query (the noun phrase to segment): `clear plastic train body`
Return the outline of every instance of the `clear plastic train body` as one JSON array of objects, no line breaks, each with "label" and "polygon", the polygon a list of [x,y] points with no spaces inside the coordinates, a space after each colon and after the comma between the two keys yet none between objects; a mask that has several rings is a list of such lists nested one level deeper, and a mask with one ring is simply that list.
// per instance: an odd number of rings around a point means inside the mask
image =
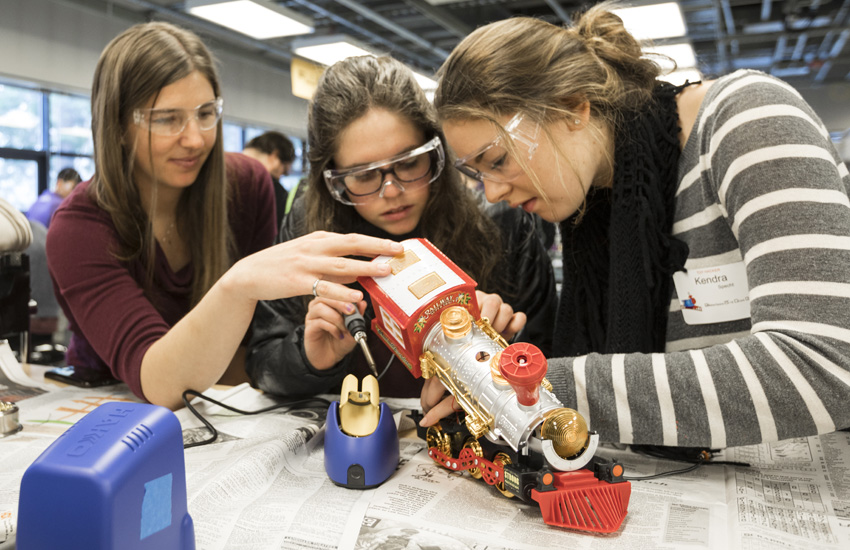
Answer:
[{"label": "clear plastic train body", "polygon": [[[429,428],[418,428],[419,434],[428,444],[430,457],[445,468],[463,471],[496,487],[503,495],[539,505],[544,521],[550,525],[597,532],[613,532],[619,528],[627,512],[631,484],[623,479],[623,467],[618,462],[595,457],[599,434],[589,432],[582,416],[556,399],[546,378],[547,362],[539,348],[527,343],[508,344],[480,314],[475,292],[476,283],[424,238],[404,241],[404,253],[394,256],[379,256],[372,261],[390,263],[393,272],[385,277],[359,279],[372,298],[375,315],[371,328],[415,377],[437,377],[450,392],[463,412]],[[417,425],[422,414],[412,413]]]}]

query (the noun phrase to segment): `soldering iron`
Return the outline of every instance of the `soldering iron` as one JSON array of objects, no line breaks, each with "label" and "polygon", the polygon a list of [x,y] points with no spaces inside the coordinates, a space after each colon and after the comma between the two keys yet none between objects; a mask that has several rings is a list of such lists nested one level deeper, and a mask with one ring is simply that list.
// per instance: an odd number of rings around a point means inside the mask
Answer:
[{"label": "soldering iron", "polygon": [[364,317],[354,305],[354,312],[350,314],[344,315],[344,323],[347,329],[358,343],[365,357],[369,367],[375,377],[378,378],[378,374],[375,362],[368,347],[367,342],[366,323]]}]

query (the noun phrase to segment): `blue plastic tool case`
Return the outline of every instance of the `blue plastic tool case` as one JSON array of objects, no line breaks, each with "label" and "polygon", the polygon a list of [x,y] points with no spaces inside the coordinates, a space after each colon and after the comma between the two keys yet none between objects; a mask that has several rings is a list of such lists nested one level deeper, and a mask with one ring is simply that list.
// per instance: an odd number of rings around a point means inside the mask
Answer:
[{"label": "blue plastic tool case", "polygon": [[167,408],[141,403],[111,402],[98,406],[65,432],[33,462],[24,474],[21,484],[16,546],[21,550],[48,549],[158,549],[195,550],[193,523],[187,508],[186,480],[181,427],[175,415]]}]

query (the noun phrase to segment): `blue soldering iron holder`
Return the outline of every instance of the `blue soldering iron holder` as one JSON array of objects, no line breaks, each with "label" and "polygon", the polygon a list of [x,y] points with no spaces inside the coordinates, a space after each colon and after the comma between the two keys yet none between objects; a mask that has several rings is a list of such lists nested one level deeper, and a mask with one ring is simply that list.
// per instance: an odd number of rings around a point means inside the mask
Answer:
[{"label": "blue soldering iron holder", "polygon": [[340,426],[338,400],[330,404],[327,417],[324,450],[324,465],[329,478],[337,485],[357,489],[367,489],[379,486],[390,477],[397,467],[400,455],[398,433],[391,409],[386,403],[380,403],[380,419],[374,432],[364,437],[353,437],[343,432]]}]

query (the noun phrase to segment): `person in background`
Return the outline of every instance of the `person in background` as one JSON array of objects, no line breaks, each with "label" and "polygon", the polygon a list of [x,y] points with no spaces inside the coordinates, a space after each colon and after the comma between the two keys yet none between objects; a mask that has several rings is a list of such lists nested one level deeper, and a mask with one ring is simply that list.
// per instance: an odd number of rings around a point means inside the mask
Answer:
[{"label": "person in background", "polygon": [[362,292],[343,286],[357,277],[388,274],[388,267],[342,257],[400,253],[403,247],[387,239],[319,232],[274,247],[273,186],[268,172],[257,162],[241,154],[223,153],[221,119],[224,101],[213,57],[196,34],[167,23],[153,22],[133,26],[108,43],[97,64],[92,87],[92,121],[96,173],[58,208],[47,237],[47,259],[57,298],[68,319],[72,335],[66,361],[75,367],[112,373],[140,397],[152,403],[177,408],[186,389],[205,390],[229,372],[237,379],[245,378],[241,347],[257,301],[311,293],[349,303],[362,300]]},{"label": "person in background", "polygon": [[81,181],[81,175],[73,168],[68,167],[59,171],[54,190],[46,190],[36,200],[26,214],[31,223],[33,234],[33,241],[27,251],[30,257],[31,273],[31,297],[36,301],[37,309],[30,319],[31,349],[30,361],[39,364],[53,364],[61,362],[64,358],[64,346],[54,344],[53,340],[59,328],[59,306],[54,293],[47,265],[46,252],[46,242],[47,232],[54,212]]},{"label": "person in background", "polygon": [[[531,214],[497,205],[489,205],[481,194],[467,188],[458,172],[443,167],[451,161],[432,106],[408,68],[390,57],[363,56],[346,59],[325,70],[309,108],[308,123],[310,169],[303,196],[296,200],[278,239],[286,243],[315,231],[355,232],[398,241],[418,237],[426,238],[477,281],[482,315],[489,318],[493,327],[507,338],[516,337],[548,350],[555,299],[554,273]],[[295,298],[259,303],[252,326],[247,366],[253,385],[267,392],[285,396],[335,392],[348,372],[361,378],[370,373],[362,354],[342,322],[346,304],[321,297],[310,300]],[[418,397],[423,380],[414,378],[373,333],[368,331],[370,348],[376,360],[382,396]],[[375,315],[370,304],[360,303],[367,325]]]},{"label": "person in background", "polygon": [[279,181],[281,176],[288,175],[295,160],[295,149],[293,143],[283,134],[273,131],[269,131],[253,138],[245,146],[242,153],[259,161],[271,175],[274,185],[277,226],[279,230],[286,211],[287,197],[287,191]]},{"label": "person in background", "polygon": [[[591,8],[566,29],[530,18],[515,18],[480,27],[461,42],[441,67],[435,101],[448,141],[459,157],[457,168],[483,181],[489,200],[503,201],[561,225],[564,278],[547,377],[566,406],[576,408],[605,441],[666,446],[721,448],[825,433],[850,426],[850,209],[848,198],[849,175],[818,116],[791,86],[764,73],[744,70],[710,81],[674,86],[659,80],[660,69],[605,3]],[[422,402],[431,409],[421,423],[427,427],[451,411],[451,399],[440,400],[444,390],[437,383],[426,388]]]},{"label": "person in background", "polygon": [[75,187],[82,180],[79,174],[74,168],[64,168],[58,174],[54,190],[45,190],[37,199],[26,213],[28,219],[39,223],[49,229],[51,219],[55,211],[65,198],[68,197]]},{"label": "person in background", "polygon": [[39,222],[32,220],[28,220],[31,226],[33,238],[26,252],[29,257],[30,271],[30,297],[36,302],[36,311],[30,315],[30,337],[31,345],[30,362],[38,364],[58,363],[63,359],[65,350],[64,345],[54,345],[54,335],[58,336],[60,309],[54,293],[51,279],[48,268],[46,254],[46,242],[48,230]]}]

